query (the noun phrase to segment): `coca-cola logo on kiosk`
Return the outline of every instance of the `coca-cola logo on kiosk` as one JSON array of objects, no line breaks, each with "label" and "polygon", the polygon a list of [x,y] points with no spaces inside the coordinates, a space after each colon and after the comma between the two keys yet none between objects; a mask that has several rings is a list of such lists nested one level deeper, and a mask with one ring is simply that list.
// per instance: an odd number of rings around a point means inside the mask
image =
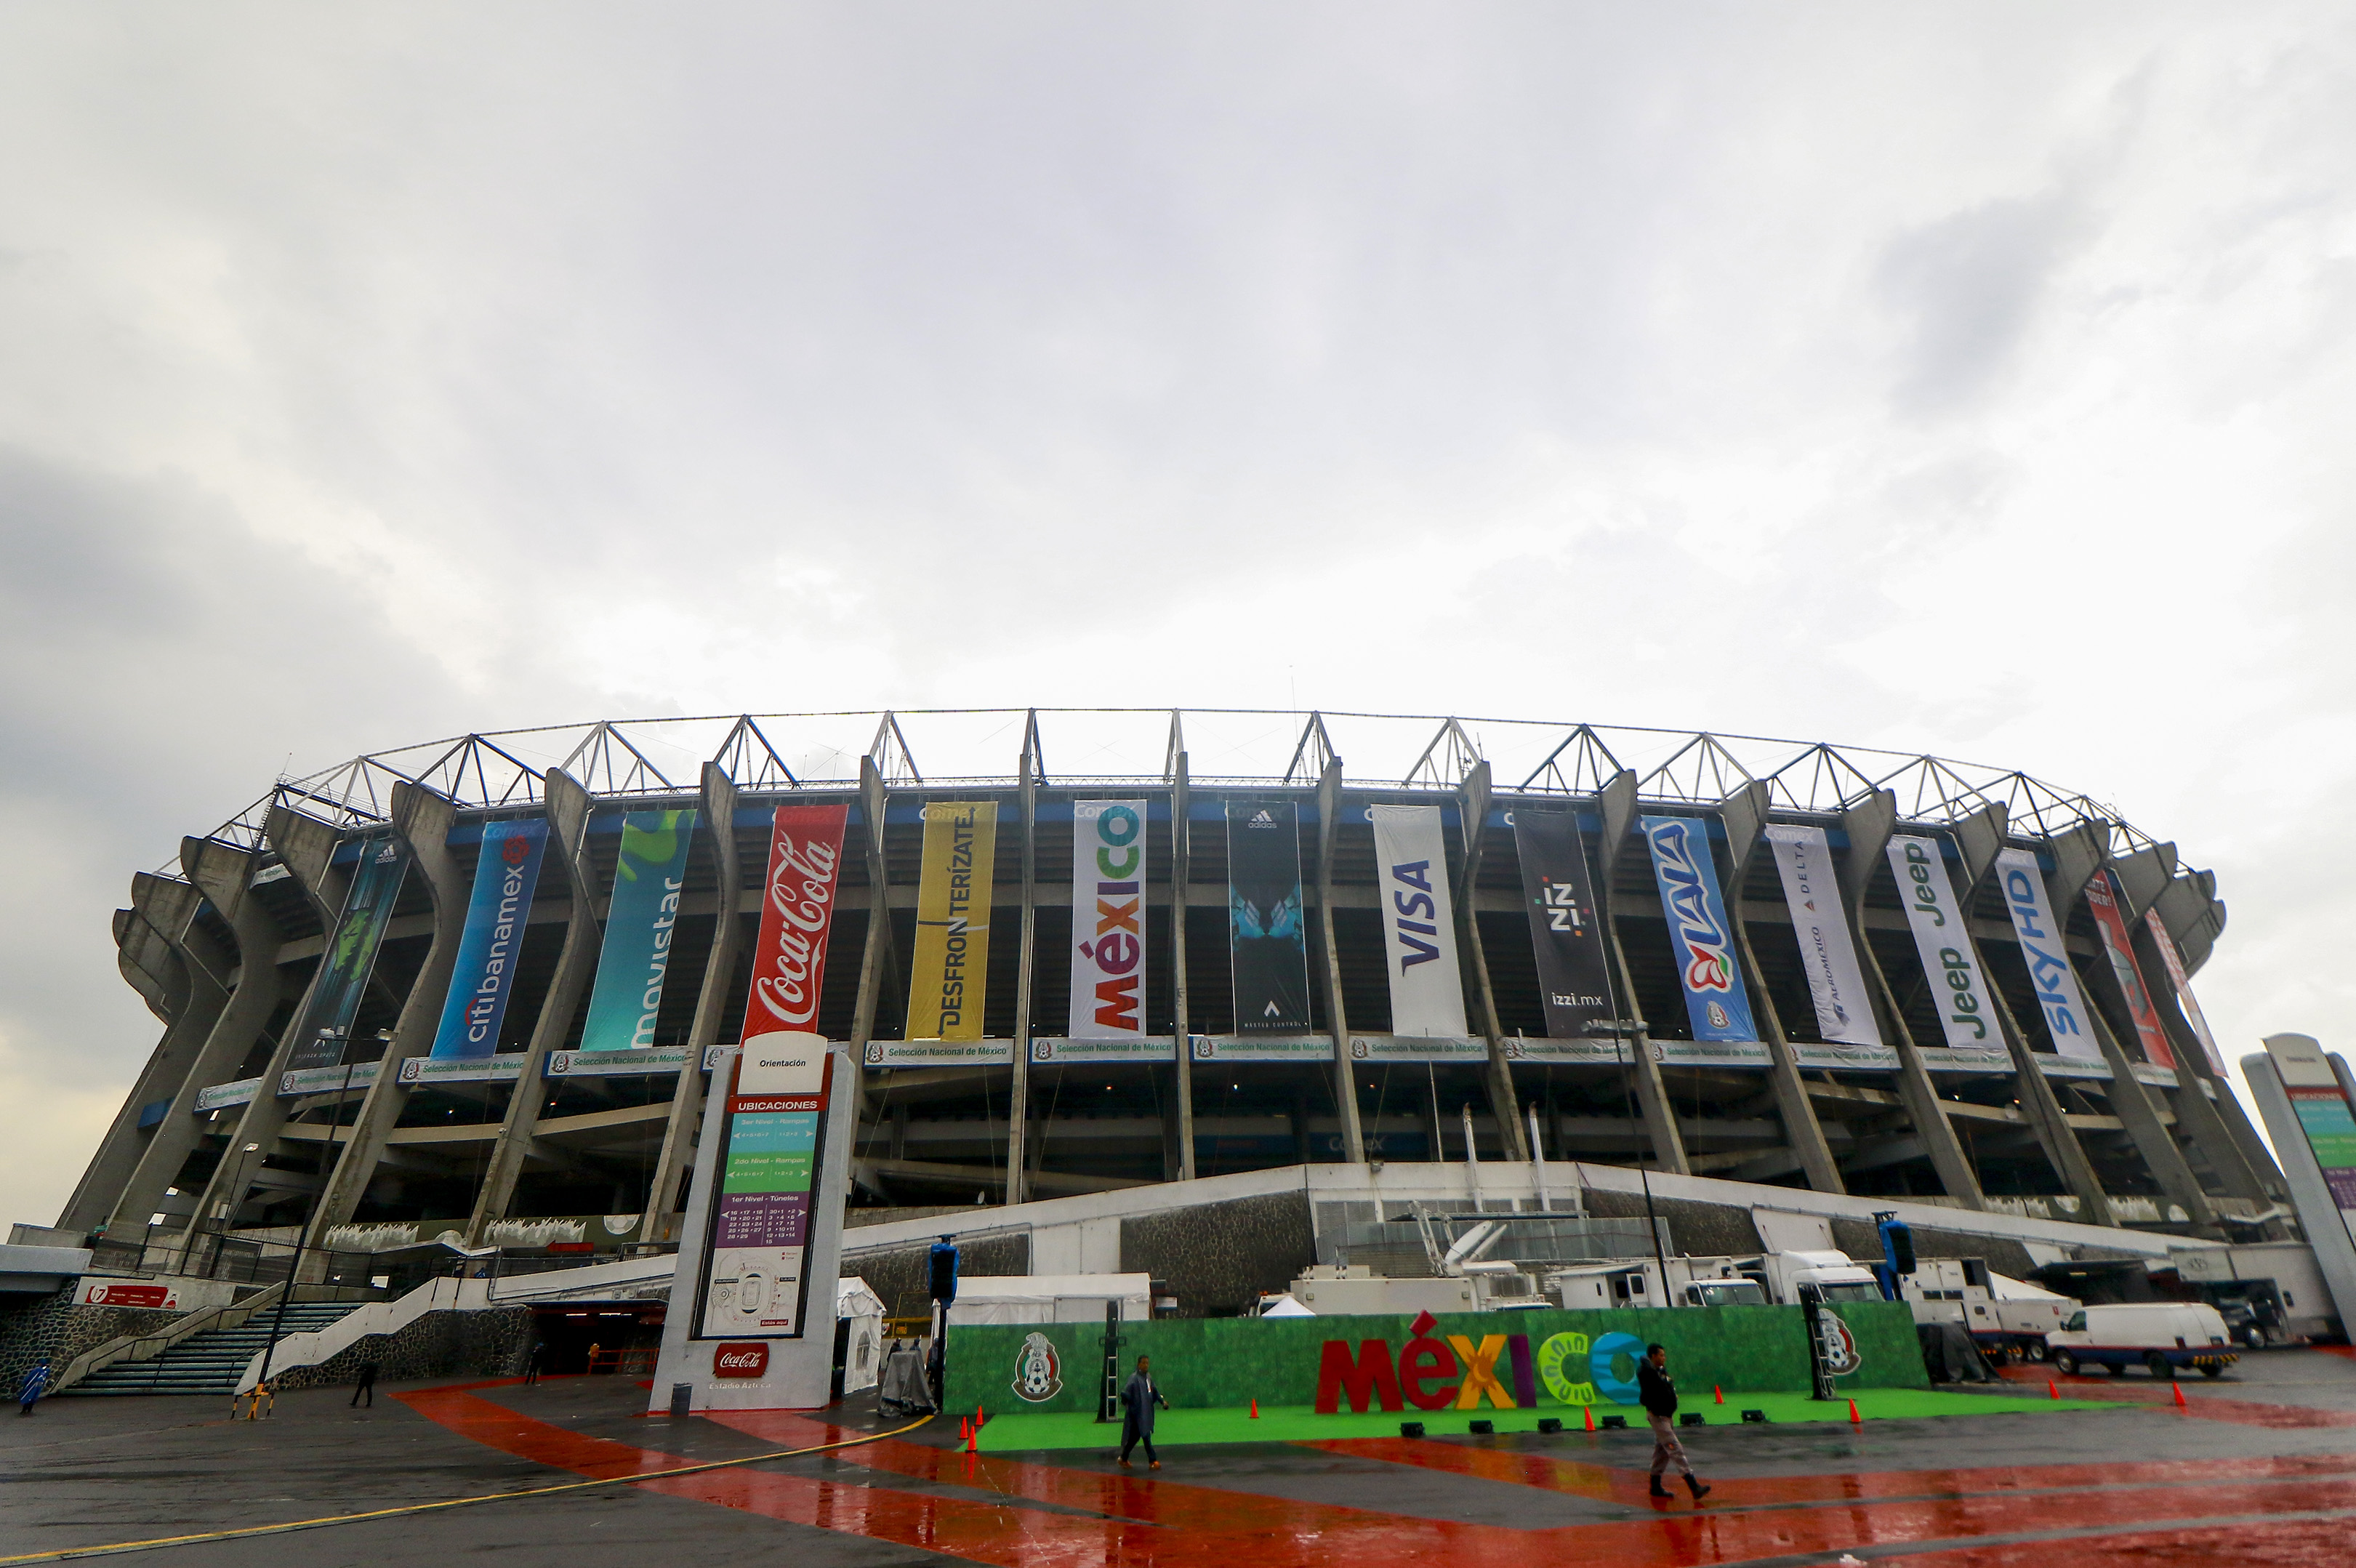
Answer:
[{"label": "coca-cola logo on kiosk", "polygon": [[713,1376],[724,1379],[756,1379],[765,1375],[769,1359],[769,1346],[765,1342],[725,1342],[716,1347],[713,1361]]}]

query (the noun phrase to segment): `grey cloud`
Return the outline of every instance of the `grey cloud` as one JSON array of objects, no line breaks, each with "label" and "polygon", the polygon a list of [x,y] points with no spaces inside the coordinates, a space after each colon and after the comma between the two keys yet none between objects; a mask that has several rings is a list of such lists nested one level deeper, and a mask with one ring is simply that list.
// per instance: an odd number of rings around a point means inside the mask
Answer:
[{"label": "grey cloud", "polygon": [[1894,397],[1901,410],[1918,415],[1936,415],[1973,405],[1993,391],[2019,356],[2051,283],[2082,229],[2083,212],[2072,194],[2057,189],[2036,196],[1986,203],[1900,234],[1884,250],[1876,271],[1882,297],[1901,316],[1906,341],[1895,381]]}]

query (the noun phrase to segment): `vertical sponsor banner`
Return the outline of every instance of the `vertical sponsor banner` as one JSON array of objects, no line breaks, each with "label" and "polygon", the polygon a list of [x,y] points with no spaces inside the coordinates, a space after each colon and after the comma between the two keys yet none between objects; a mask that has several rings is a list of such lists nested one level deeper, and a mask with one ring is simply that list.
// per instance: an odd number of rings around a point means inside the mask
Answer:
[{"label": "vertical sponsor banner", "polygon": [[847,805],[779,805],[776,810],[761,920],[752,962],[753,976],[740,1036],[747,1056],[766,1034],[815,1032],[848,812]]},{"label": "vertical sponsor banner", "polygon": [[2087,901],[2113,971],[2123,991],[2147,1062],[2171,1069],[2176,1065],[2163,1028],[2150,1001],[2133,954],[2131,939],[2120,904],[2120,889],[2110,870],[2099,871],[2086,888]]},{"label": "vertical sponsor banner", "polygon": [[1894,834],[1886,850],[1927,981],[1939,1006],[1943,1030],[1948,1047],[1976,1050],[2003,1047],[2002,1036],[1994,1018],[1991,993],[1974,954],[1937,839]]},{"label": "vertical sponsor banner", "polygon": [[1311,1026],[1296,805],[1290,802],[1268,804],[1232,800],[1226,805],[1230,886],[1230,937],[1235,1029],[1238,1036],[1303,1034]]},{"label": "vertical sponsor banner", "polygon": [[288,1071],[340,1066],[369,975],[384,936],[410,863],[408,852],[390,834],[364,838],[344,908],[321,960],[321,964],[295,1031],[295,1044],[288,1058]]},{"label": "vertical sponsor banner", "polygon": [[2292,1035],[2268,1037],[2264,1046],[2296,1120],[2344,1225],[2356,1237],[2356,1116],[2331,1065],[2312,1038]]},{"label": "vertical sponsor banner", "polygon": [[509,1000],[548,834],[545,820],[486,822],[450,985],[431,1054],[434,1059],[487,1056],[498,1051],[500,1024]]},{"label": "vertical sponsor banner", "polygon": [[2213,1076],[2223,1079],[2227,1070],[2214,1037],[2190,987],[2190,981],[2179,951],[2155,908],[2146,911],[2146,926],[2161,958],[2180,1010],[2201,1047]]},{"label": "vertical sponsor banner", "polygon": [[[705,1337],[800,1337],[808,1314],[806,1262],[831,1073],[831,1057],[822,1037],[807,1032],[771,1032],[747,1043],[734,1065],[707,1247],[699,1333]],[[821,1321],[831,1325],[833,1302],[821,1303]]]},{"label": "vertical sponsor banner", "polygon": [[1378,898],[1385,928],[1394,1036],[1456,1039],[1467,1034],[1462,972],[1457,957],[1440,811],[1438,806],[1377,805],[1367,808],[1375,840]]},{"label": "vertical sponsor banner", "polygon": [[1522,804],[1511,815],[1549,1038],[1577,1038],[1612,1018],[1609,953],[1576,812],[1569,809],[1550,811]]},{"label": "vertical sponsor banner", "polygon": [[1143,1041],[1144,1012],[1147,940],[1145,802],[1141,800],[1082,800],[1074,802],[1070,993],[1067,1036],[1071,1040]]},{"label": "vertical sponsor banner", "polygon": [[994,857],[995,802],[936,802],[925,806],[922,859],[905,1038],[977,1041],[982,1037]]},{"label": "vertical sponsor banner", "polygon": [[1696,1040],[1753,1041],[1758,1038],[1734,952],[1731,930],[1718,886],[1705,822],[1691,817],[1640,817],[1640,827],[1650,851],[1664,912],[1678,960],[1679,976]]},{"label": "vertical sponsor banner", "polygon": [[2053,918],[2051,904],[2033,852],[2011,847],[1998,853],[1997,863],[2006,903],[2051,1037],[2061,1055],[2099,1060],[2102,1054],[2091,1033],[2091,1021],[2068,957],[2062,927]]},{"label": "vertical sponsor banner", "polygon": [[615,878],[590,1004],[578,1050],[595,1051],[652,1047],[698,812],[691,809],[627,813],[624,818]]},{"label": "vertical sponsor banner", "polygon": [[1823,1040],[1871,1047],[1882,1046],[1835,878],[1826,834],[1821,827],[1769,823],[1763,832],[1781,875],[1788,909],[1798,941]]}]

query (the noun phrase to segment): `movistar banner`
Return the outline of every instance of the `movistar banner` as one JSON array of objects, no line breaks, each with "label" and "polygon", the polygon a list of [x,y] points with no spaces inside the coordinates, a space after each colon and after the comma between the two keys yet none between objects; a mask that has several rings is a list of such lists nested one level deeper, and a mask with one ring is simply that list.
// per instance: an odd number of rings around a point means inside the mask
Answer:
[{"label": "movistar banner", "polygon": [[982,1038],[993,872],[996,804],[992,802],[934,802],[924,807],[924,836],[905,1036],[908,1040],[933,1039],[975,1041]]},{"label": "movistar banner", "polygon": [[614,884],[589,1009],[578,1050],[589,1052],[652,1047],[697,819],[692,809],[632,812],[625,815]]},{"label": "movistar banner", "polygon": [[2190,987],[2189,977],[2179,949],[2155,908],[2146,910],[2146,926],[2162,960],[2180,1011],[2201,1046],[2213,1075],[2222,1078],[2227,1069],[2213,1035]]},{"label": "movistar banner", "polygon": [[1374,831],[1378,901],[1385,928],[1393,1036],[1455,1040],[1467,1034],[1462,980],[1453,933],[1453,916],[1440,807],[1430,805],[1376,805],[1366,808]]},{"label": "movistar banner", "polygon": [[1521,804],[1510,812],[1549,1038],[1578,1039],[1613,1019],[1609,976],[1610,959],[1576,812],[1569,809],[1548,810]]},{"label": "movistar banner", "polygon": [[1990,1041],[2001,1048],[2002,1035],[1995,1021],[1990,991],[1977,963],[1944,864],[1941,842],[1927,838],[1896,834],[1885,848],[1927,981],[1938,1006],[1947,1047],[1962,1049],[1986,1048]]},{"label": "movistar banner", "polygon": [[2097,873],[2086,888],[2086,898],[2112,970],[2121,988],[2146,1060],[2153,1064],[2174,1069],[2174,1058],[2133,955],[2131,938],[2124,918],[2120,890],[2111,872],[2106,869]]},{"label": "movistar banner", "polygon": [[1822,828],[1805,825],[1769,824],[1763,832],[1779,871],[1824,1041],[1878,1047],[1882,1045],[1836,881],[1827,838]]},{"label": "movistar banner", "polygon": [[2068,957],[2062,929],[2056,921],[2034,853],[2009,847],[1997,854],[1997,863],[2007,906],[2051,1035],[2057,1050],[2066,1056],[2100,1059],[2102,1051],[2091,1034],[2091,1020]]},{"label": "movistar banner", "polygon": [[343,1061],[348,1035],[410,863],[409,852],[388,833],[363,839],[346,902],[308,994],[286,1068],[291,1071],[337,1066]]},{"label": "movistar banner", "polygon": [[1640,827],[1651,854],[1663,908],[1678,960],[1679,976],[1696,1040],[1750,1041],[1758,1038],[1734,950],[1733,938],[1717,881],[1705,821],[1690,817],[1640,817]]},{"label": "movistar banner", "polygon": [[1237,1036],[1300,1036],[1311,1027],[1296,806],[1290,802],[1263,804],[1230,800],[1226,807],[1230,887],[1230,937],[1235,1026]]},{"label": "movistar banner", "polygon": [[511,993],[548,833],[545,820],[492,822],[486,824],[453,976],[431,1055],[438,1058],[487,1056],[498,1050],[500,1026]]},{"label": "movistar banner", "polygon": [[[1067,1037],[1071,1041],[1144,1041],[1147,908],[1145,898],[1146,802],[1140,800],[1081,800],[1073,802],[1072,946]],[[1092,1059],[1068,1050],[1061,1060]],[[1164,1047],[1162,1060],[1173,1054]]]}]

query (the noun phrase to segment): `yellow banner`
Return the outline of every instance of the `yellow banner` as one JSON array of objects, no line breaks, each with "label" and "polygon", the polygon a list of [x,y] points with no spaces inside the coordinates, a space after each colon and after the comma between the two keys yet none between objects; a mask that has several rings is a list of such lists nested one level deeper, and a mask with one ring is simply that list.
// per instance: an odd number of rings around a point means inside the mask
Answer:
[{"label": "yellow banner", "polygon": [[994,856],[995,802],[943,802],[926,805],[921,872],[905,1035],[908,1039],[980,1040],[982,1036]]}]

